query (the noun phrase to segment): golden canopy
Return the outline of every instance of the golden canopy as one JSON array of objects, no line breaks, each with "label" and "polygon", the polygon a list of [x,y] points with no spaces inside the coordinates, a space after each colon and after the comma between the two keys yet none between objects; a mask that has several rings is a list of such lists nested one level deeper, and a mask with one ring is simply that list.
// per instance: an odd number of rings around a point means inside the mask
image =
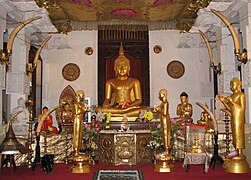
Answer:
[{"label": "golden canopy", "polygon": [[158,29],[190,29],[196,19],[198,10],[207,6],[213,0],[62,0],[58,1],[54,0],[36,0],[38,5],[45,8],[49,11],[49,15],[54,24],[62,24],[62,22],[69,22],[73,29],[74,30],[85,29],[93,29],[99,25],[129,24],[133,23],[134,25],[139,24],[147,24],[151,30]]}]

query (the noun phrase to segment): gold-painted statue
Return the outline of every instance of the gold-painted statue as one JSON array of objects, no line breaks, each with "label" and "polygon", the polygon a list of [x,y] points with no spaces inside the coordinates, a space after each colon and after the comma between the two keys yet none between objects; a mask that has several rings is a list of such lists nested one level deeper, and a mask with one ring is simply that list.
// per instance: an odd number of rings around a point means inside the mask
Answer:
[{"label": "gold-painted statue", "polygon": [[184,121],[186,123],[192,123],[193,119],[192,118],[193,110],[192,106],[188,101],[188,94],[186,92],[182,92],[180,95],[180,99],[181,103],[179,105],[178,103],[177,110],[177,114],[179,117],[174,119],[180,121]]},{"label": "gold-painted statue", "polygon": [[64,105],[64,107],[61,114],[62,123],[64,124],[71,123],[69,124],[73,123],[73,111],[72,106],[69,102],[65,102]]},{"label": "gold-painted statue", "polygon": [[83,153],[80,152],[80,150],[82,142],[82,130],[84,114],[88,111],[90,111],[89,107],[85,104],[81,103],[83,102],[85,98],[85,94],[84,91],[80,90],[76,91],[76,100],[74,103],[74,109],[73,128],[73,147],[74,153],[73,158],[74,164],[71,168],[71,172],[74,173],[86,173],[90,172],[90,169],[88,165],[88,161],[89,159],[87,155]]},{"label": "gold-painted statue", "polygon": [[242,82],[236,77],[235,77],[231,80],[230,84],[230,88],[232,92],[232,93],[229,97],[218,96],[219,100],[222,102],[226,109],[231,115],[231,127],[233,140],[232,140],[235,150],[235,151],[230,153],[227,157],[224,163],[224,167],[225,171],[235,173],[244,173],[249,172],[249,166],[246,160],[246,158],[243,154],[242,150],[245,149],[245,134],[244,132],[245,114],[246,98],[244,93],[242,91],[241,93],[241,88]]},{"label": "gold-painted statue", "polygon": [[171,172],[171,171],[173,167],[171,164],[170,144],[170,130],[171,128],[169,110],[169,103],[167,99],[167,90],[165,89],[161,89],[159,92],[159,99],[161,102],[162,103],[158,106],[154,108],[154,111],[158,112],[160,116],[161,125],[162,131],[162,137],[165,151],[156,155],[156,160],[155,171],[160,172]]},{"label": "gold-painted statue", "polygon": [[120,49],[119,56],[114,62],[114,69],[116,78],[108,80],[106,83],[105,94],[105,99],[102,107],[97,107],[96,110],[97,113],[106,113],[110,112],[112,115],[112,117],[121,117],[121,120],[125,113],[129,117],[138,117],[140,112],[148,109],[145,107],[141,107],[142,101],[141,87],[138,79],[133,78],[129,77],[130,67],[130,63],[129,59],[125,57],[122,45],[121,43]]},{"label": "gold-painted statue", "polygon": [[[208,130],[213,130],[214,128],[214,127],[211,117],[207,111],[205,109],[202,113],[201,111],[200,120],[197,121],[197,124],[208,126],[207,127]],[[206,104],[205,105],[208,109],[208,105]]]}]

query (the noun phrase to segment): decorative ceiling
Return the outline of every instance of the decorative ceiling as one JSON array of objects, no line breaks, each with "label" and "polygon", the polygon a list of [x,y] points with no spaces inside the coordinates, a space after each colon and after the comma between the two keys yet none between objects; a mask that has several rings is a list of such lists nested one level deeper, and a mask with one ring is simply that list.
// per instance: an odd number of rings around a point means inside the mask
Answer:
[{"label": "decorative ceiling", "polygon": [[38,6],[47,9],[50,17],[53,23],[57,28],[61,32],[74,30],[97,29],[98,25],[148,25],[149,30],[172,29],[177,29],[185,31],[189,31],[194,23],[197,16],[197,12],[202,8],[207,7],[212,0],[35,0]]}]

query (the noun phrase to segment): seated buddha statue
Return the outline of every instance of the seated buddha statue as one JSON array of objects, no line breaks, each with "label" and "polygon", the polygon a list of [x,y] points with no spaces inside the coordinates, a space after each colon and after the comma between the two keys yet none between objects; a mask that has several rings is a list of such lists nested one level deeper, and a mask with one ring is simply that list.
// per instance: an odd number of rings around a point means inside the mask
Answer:
[{"label": "seated buddha statue", "polygon": [[141,88],[139,80],[134,78],[129,77],[130,67],[130,63],[129,59],[125,57],[122,44],[121,44],[119,53],[119,57],[114,61],[114,69],[116,78],[108,80],[106,83],[105,92],[105,99],[102,106],[96,107],[96,113],[111,113],[113,117],[121,117],[121,121],[125,114],[129,117],[137,117],[141,111],[147,110],[147,107],[140,106],[142,103],[142,99]]},{"label": "seated buddha statue", "polygon": [[63,125],[65,123],[73,123],[73,110],[71,105],[69,105],[71,104],[67,102],[66,104],[65,102],[65,105],[61,115]]},{"label": "seated buddha statue", "polygon": [[[197,121],[197,124],[204,125],[208,126],[207,127],[207,129],[211,130],[214,129],[212,120],[208,112],[207,111],[203,111],[202,113],[201,111],[200,120]],[[205,105],[208,109],[208,105],[206,104]]]},{"label": "seated buddha statue", "polygon": [[178,103],[177,110],[177,114],[179,117],[174,119],[178,120],[176,121],[181,121],[187,123],[192,123],[193,119],[191,118],[193,113],[193,109],[191,104],[188,101],[188,94],[186,92],[182,92],[180,95],[180,99],[181,103],[179,105]]}]

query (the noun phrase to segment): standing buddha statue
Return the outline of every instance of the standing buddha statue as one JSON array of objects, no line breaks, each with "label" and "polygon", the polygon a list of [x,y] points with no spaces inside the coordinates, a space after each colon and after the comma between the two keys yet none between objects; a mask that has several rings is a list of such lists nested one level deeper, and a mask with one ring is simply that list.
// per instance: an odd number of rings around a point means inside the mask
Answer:
[{"label": "standing buddha statue", "polygon": [[73,160],[74,164],[71,168],[71,172],[74,173],[85,173],[90,172],[90,169],[88,163],[88,159],[89,161],[88,155],[85,154],[80,152],[80,150],[82,142],[82,134],[83,120],[84,116],[87,111],[90,111],[89,107],[85,104],[81,103],[83,102],[85,98],[85,94],[84,91],[80,90],[76,91],[76,100],[74,103],[74,107],[73,126],[73,141],[72,139],[73,145],[73,151],[74,149]]},{"label": "standing buddha statue", "polygon": [[241,93],[241,88],[242,82],[236,77],[234,77],[230,82],[230,88],[232,92],[232,93],[229,97],[218,96],[219,99],[223,104],[231,116],[231,120],[232,140],[233,146],[234,144],[235,151],[230,153],[227,157],[224,163],[224,168],[226,172],[237,173],[245,173],[250,171],[248,163],[245,156],[242,151],[245,147],[245,134],[244,129],[245,117],[245,113],[246,99],[245,95],[242,91]]},{"label": "standing buddha statue", "polygon": [[162,136],[164,147],[164,152],[162,152],[156,155],[156,160],[155,171],[160,172],[169,172],[172,170],[173,166],[172,164],[171,166],[171,161],[172,155],[171,157],[170,150],[171,146],[170,143],[171,129],[171,125],[169,111],[169,103],[167,99],[167,90],[165,89],[161,89],[159,92],[159,99],[161,102],[162,103],[158,106],[154,108],[154,111],[158,112],[160,116],[160,119],[162,131]]}]

